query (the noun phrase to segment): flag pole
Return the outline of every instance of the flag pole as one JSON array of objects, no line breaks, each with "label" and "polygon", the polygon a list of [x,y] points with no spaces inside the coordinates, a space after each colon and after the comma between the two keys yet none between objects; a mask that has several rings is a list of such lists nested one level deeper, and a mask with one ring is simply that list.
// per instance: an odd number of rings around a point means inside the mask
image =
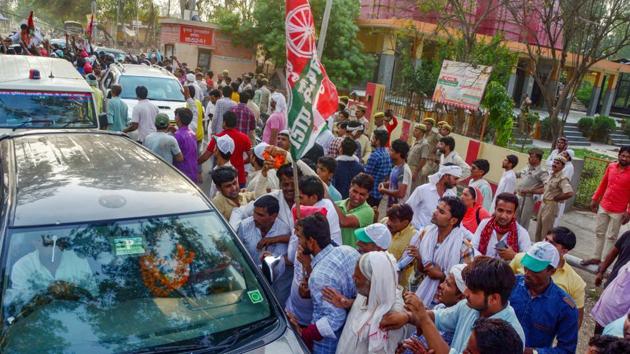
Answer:
[{"label": "flag pole", "polygon": [[296,220],[300,220],[301,216],[300,215],[300,201],[299,178],[299,170],[297,164],[296,159],[292,157],[293,180],[295,193],[294,194],[294,200],[296,212]]}]

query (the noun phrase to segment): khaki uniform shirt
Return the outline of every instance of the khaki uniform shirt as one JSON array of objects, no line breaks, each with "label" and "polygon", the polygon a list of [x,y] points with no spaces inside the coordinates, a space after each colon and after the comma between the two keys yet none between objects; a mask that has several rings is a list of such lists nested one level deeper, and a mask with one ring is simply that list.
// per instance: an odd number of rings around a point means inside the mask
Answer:
[{"label": "khaki uniform shirt", "polygon": [[424,137],[424,138],[427,142],[429,146],[429,159],[434,161],[438,161],[437,150],[437,145],[439,141],[439,139],[438,134],[432,131],[431,132],[427,132]]},{"label": "khaki uniform shirt", "polygon": [[423,139],[416,141],[409,151],[408,160],[407,162],[411,169],[412,169],[412,173],[415,173],[417,167],[420,163],[420,159],[427,159],[429,155],[430,149],[429,145],[426,139]]},{"label": "khaki uniform shirt", "polygon": [[556,173],[549,176],[546,183],[543,195],[543,200],[548,201],[554,201],[554,198],[562,194],[574,191],[567,177],[560,171]]},{"label": "khaki uniform shirt", "polygon": [[535,187],[543,186],[549,175],[548,172],[544,170],[542,164],[534,168],[529,165],[516,176],[520,178],[517,188],[518,193],[519,192],[525,189],[531,190]]},{"label": "khaki uniform shirt", "polygon": [[239,193],[239,204],[237,204],[233,201],[227,198],[222,194],[219,191],[212,200],[213,204],[222,215],[229,221],[233,209],[242,206],[255,199],[255,195],[254,192],[243,192]]}]

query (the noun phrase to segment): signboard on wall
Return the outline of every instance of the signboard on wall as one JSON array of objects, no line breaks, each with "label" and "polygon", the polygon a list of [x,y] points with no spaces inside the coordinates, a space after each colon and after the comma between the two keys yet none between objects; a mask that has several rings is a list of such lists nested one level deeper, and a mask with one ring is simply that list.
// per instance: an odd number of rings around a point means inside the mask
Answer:
[{"label": "signboard on wall", "polygon": [[184,25],[180,25],[180,42],[185,43],[198,45],[211,46],[213,41],[213,29]]},{"label": "signboard on wall", "polygon": [[452,61],[444,60],[434,93],[433,97],[433,101],[465,109],[474,110],[478,109],[487,83],[493,67],[488,66],[478,65],[474,66],[470,64]]}]

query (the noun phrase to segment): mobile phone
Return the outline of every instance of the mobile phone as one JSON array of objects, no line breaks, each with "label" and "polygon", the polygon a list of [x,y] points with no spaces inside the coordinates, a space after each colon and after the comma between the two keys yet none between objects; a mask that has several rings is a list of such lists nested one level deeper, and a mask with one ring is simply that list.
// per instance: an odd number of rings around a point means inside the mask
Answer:
[{"label": "mobile phone", "polygon": [[495,249],[500,249],[498,250],[507,249],[508,247],[508,246],[504,240],[500,240],[495,246]]}]

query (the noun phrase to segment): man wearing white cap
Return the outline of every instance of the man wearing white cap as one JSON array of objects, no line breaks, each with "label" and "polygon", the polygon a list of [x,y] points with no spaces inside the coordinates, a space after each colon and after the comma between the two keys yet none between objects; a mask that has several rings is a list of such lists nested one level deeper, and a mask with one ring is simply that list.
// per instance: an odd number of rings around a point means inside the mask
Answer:
[{"label": "man wearing white cap", "polygon": [[525,333],[525,348],[524,353],[544,352],[565,353],[575,353],[578,339],[578,312],[575,303],[567,293],[555,284],[551,277],[560,263],[560,256],[555,246],[548,242],[543,241],[536,243],[530,247],[521,262],[525,270],[525,275],[516,275],[516,284],[510,297],[510,302]]},{"label": "man wearing white cap", "polygon": [[195,90],[194,97],[192,97],[196,100],[203,101],[203,91],[202,89],[196,81],[196,79],[195,74],[189,72],[186,76],[186,85],[190,85],[194,87],[194,92]]},{"label": "man wearing white cap", "polygon": [[357,239],[357,250],[362,254],[375,251],[387,251],[391,245],[392,237],[391,233],[385,224],[375,223],[365,227],[354,230],[354,233]]},{"label": "man wearing white cap", "polygon": [[246,188],[249,191],[255,193],[257,197],[276,189],[279,189],[279,183],[275,169],[270,168],[269,164],[265,164],[264,152],[266,147],[269,146],[266,142],[262,142],[254,147],[250,162],[254,169],[254,171],[248,174],[248,180]]},{"label": "man wearing white cap", "polygon": [[[215,136],[211,138],[215,141],[217,147],[214,151],[213,155],[215,159],[215,165],[213,168],[213,171],[222,166],[233,167],[230,161],[231,156],[235,149],[235,145],[233,140],[227,134],[222,136]],[[212,181],[208,197],[213,199],[217,191],[216,185]]]},{"label": "man wearing white cap", "polygon": [[440,198],[447,196],[455,196],[456,194],[452,189],[456,184],[463,172],[459,166],[448,163],[441,165],[439,171],[429,177],[429,182],[416,188],[409,197],[406,203],[411,207],[414,213],[412,223],[415,228],[419,230],[426,226],[431,224],[431,217],[437,205]]}]

